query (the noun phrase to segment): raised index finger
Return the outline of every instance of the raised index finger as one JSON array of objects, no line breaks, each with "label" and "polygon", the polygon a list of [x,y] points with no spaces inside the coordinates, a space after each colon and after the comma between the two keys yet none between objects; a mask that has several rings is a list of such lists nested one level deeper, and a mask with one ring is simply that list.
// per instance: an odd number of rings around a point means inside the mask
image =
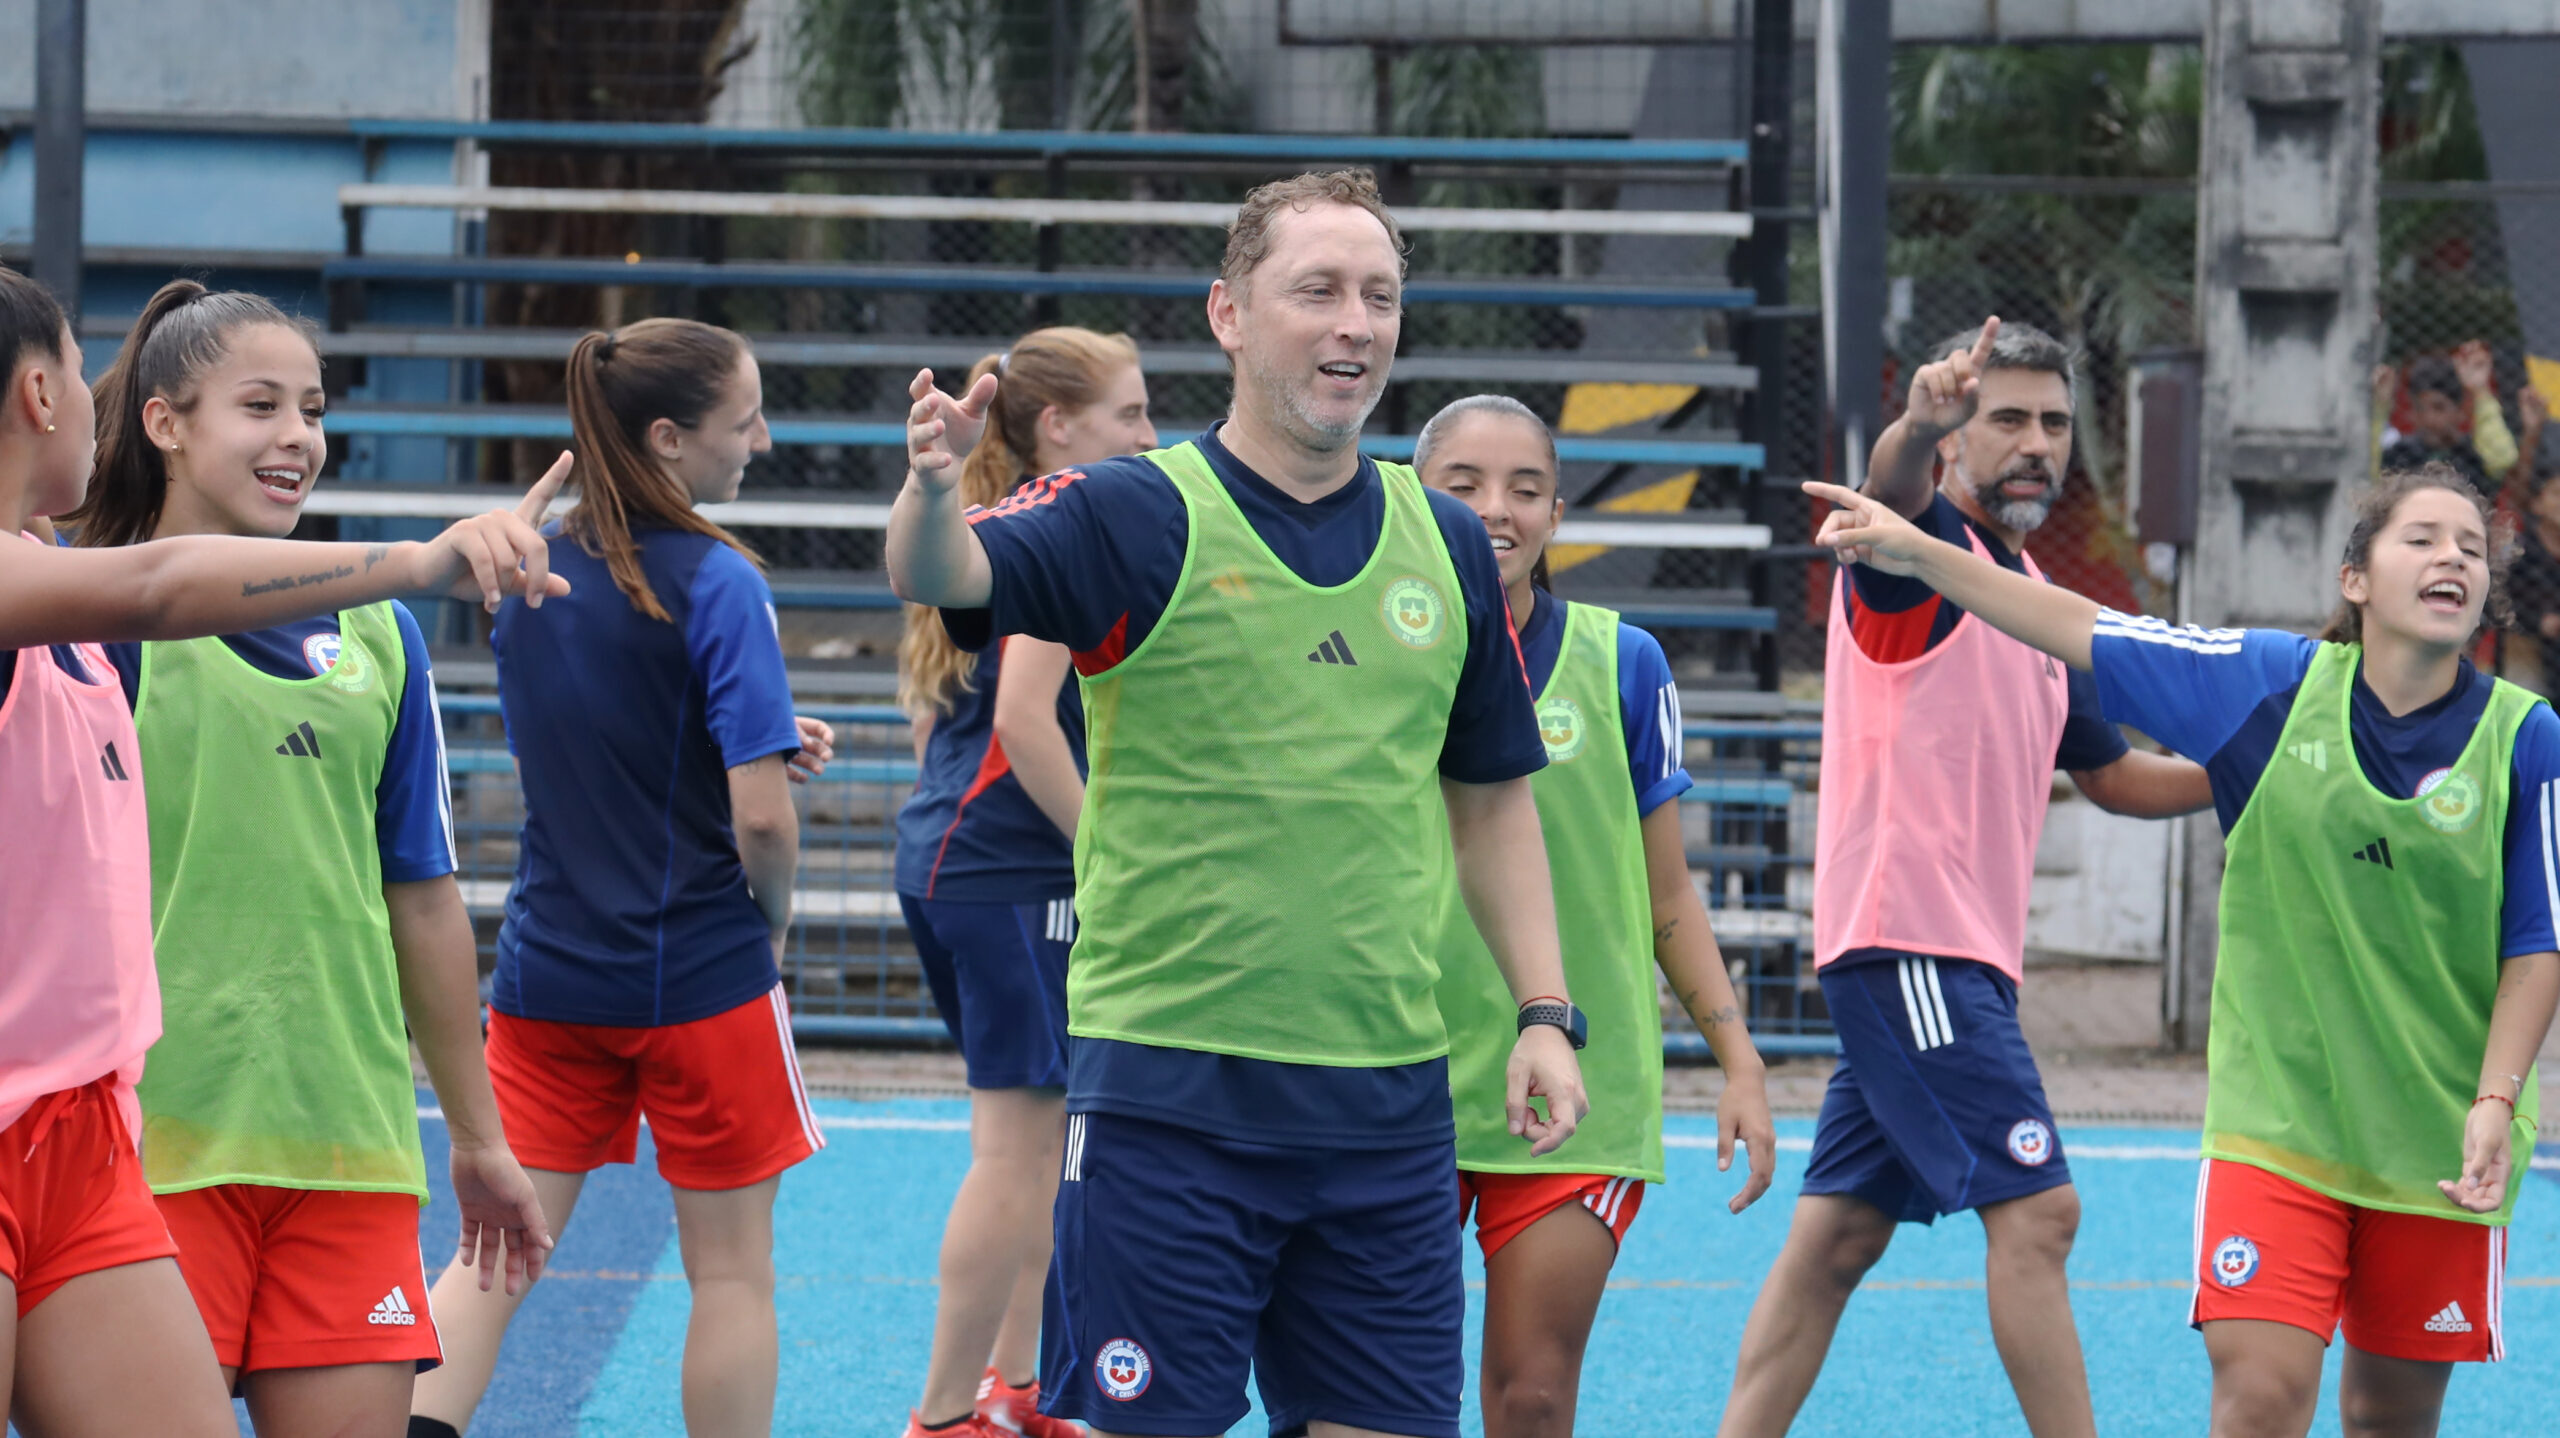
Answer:
[{"label": "raised index finger", "polygon": [[1996,315],[1987,317],[1970,355],[1975,373],[1981,373],[1987,366],[1995,340],[2001,326],[2001,320]]},{"label": "raised index finger", "polygon": [[1807,480],[1801,486],[1804,492],[1845,509],[1856,510],[1861,497],[1857,492],[1838,485],[1826,482]]},{"label": "raised index finger", "polygon": [[574,455],[565,449],[529,491],[517,507],[516,514],[538,532],[550,505],[556,497],[574,466]]}]

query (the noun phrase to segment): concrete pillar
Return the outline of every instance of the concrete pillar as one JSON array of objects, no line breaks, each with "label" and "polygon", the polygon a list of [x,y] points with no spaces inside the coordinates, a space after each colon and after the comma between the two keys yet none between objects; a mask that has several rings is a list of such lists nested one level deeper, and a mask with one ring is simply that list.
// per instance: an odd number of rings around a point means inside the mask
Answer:
[{"label": "concrete pillar", "polygon": [[[2380,0],[2211,0],[2207,17],[2198,230],[2197,299],[2203,351],[2202,474],[2197,545],[2180,593],[2182,617],[2206,624],[2316,628],[2335,601],[2335,570],[2354,488],[2369,475],[2369,373],[2375,358]],[[2222,853],[2218,833],[2209,814],[2186,822],[2181,970],[2169,978],[2171,1040],[2190,1048],[2204,1042]]]}]

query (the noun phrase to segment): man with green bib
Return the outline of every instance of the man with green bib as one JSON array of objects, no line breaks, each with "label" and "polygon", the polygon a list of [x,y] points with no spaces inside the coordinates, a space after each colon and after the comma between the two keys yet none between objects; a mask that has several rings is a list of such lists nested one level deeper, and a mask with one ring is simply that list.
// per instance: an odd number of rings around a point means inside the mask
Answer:
[{"label": "man with green bib", "polygon": [[1076,846],[1079,927],[1069,975],[1069,1125],[1044,1341],[1044,1407],[1107,1434],[1220,1435],[1245,1415],[1251,1370],[1276,1434],[1456,1436],[1463,1308],[1446,1035],[1434,999],[1440,899],[1455,878],[1520,1010],[1504,1118],[1525,1154],[1563,1143],[1587,1108],[1574,1051],[1583,1027],[1565,992],[1543,844],[1527,779],[1545,760],[1493,556],[1474,514],[1357,452],[1357,436],[1385,381],[1401,322],[1402,243],[1369,175],[1345,171],[1264,185],[1239,210],[1207,316],[1237,375],[1228,421],[1176,448],[1049,476],[994,509],[961,514],[950,481],[983,423],[993,377],[956,402],[916,379],[908,480],[893,511],[887,562],[901,596],[937,606],[964,647],[1013,631],[1069,646],[1085,688],[1091,776]]},{"label": "man with green bib", "polygon": [[2435,1433],[2452,1364],[2503,1358],[2505,1234],[2529,1167],[2538,1109],[2532,1063],[2560,1003],[2554,803],[2560,801],[2560,719],[2537,697],[2476,671],[2467,657],[2485,618],[2504,623],[2503,566],[2488,501],[2446,465],[2385,477],[2358,499],[2339,574],[2342,602],[2319,641],[2280,631],[2174,627],[1976,563],[1870,500],[1826,484],[1807,487],[1844,508],[1826,523],[1821,542],[1923,581],[2005,633],[2095,676],[2105,713],[2203,761],[2229,845],[2212,1001],[2204,1162],[2195,1209],[2196,1285],[2191,1315],[2213,1360],[2215,1435],[2301,1435],[2315,1416],[2326,1344],[2343,1329],[2339,1406],[2349,1433],[2415,1438]]}]

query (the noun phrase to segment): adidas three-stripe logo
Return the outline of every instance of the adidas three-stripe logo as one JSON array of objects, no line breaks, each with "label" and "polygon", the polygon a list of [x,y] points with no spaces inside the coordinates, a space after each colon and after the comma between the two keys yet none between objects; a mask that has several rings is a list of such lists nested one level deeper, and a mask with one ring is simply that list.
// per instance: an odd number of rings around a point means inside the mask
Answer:
[{"label": "adidas three-stripe logo", "polygon": [[2350,852],[2351,859],[2378,864],[2387,869],[2395,868],[2386,839],[2378,839],[2358,850]]},{"label": "adidas three-stripe logo", "polygon": [[1316,649],[1306,656],[1310,662],[1356,666],[1358,662],[1342,633],[1337,628]]},{"label": "adidas three-stripe logo", "polygon": [[1067,1120],[1063,1158],[1062,1181],[1082,1181],[1082,1162],[1085,1150],[1087,1114],[1069,1114]]},{"label": "adidas three-stripe logo", "polygon": [[1952,1042],[1952,1030],[1944,1001],[1935,959],[1930,957],[1905,957],[1898,961],[1900,986],[1916,1049],[1926,1051]]},{"label": "adidas three-stripe logo", "polygon": [[2429,1319],[2424,1326],[2426,1331],[2440,1333],[2467,1333],[2473,1331],[2473,1326],[2462,1310],[2458,1302],[2450,1302],[2440,1311]]},{"label": "adidas three-stripe logo", "polygon": [[366,1319],[369,1324],[379,1326],[415,1326],[417,1319],[401,1288],[396,1285],[386,1297],[376,1305]]},{"label": "adidas three-stripe logo", "polygon": [[276,754],[296,757],[321,758],[321,746],[311,725],[306,720],[289,732],[286,740],[275,747]]},{"label": "adidas three-stripe logo", "polygon": [[129,781],[129,774],[121,762],[114,743],[110,741],[104,748],[101,755],[102,769],[106,778],[110,781]]}]

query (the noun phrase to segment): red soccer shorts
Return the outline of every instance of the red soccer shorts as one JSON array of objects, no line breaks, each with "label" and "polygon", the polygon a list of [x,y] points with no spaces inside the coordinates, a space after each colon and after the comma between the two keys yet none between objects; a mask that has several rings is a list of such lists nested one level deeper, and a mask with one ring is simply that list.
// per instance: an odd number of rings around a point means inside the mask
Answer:
[{"label": "red soccer shorts", "polygon": [[176,1255],[177,1246],[154,1206],[117,1094],[118,1079],[108,1075],[83,1086],[42,1096],[0,1135],[0,1269],[15,1282],[17,1313],[21,1319],[68,1281],[91,1272]]},{"label": "red soccer shorts", "polygon": [[1480,1248],[1488,1259],[1532,1224],[1569,1204],[1580,1203],[1609,1229],[1614,1243],[1621,1244],[1641,1205],[1645,1184],[1643,1180],[1618,1176],[1557,1173],[1503,1173],[1460,1170],[1461,1223],[1473,1212]]},{"label": "red soccer shorts", "polygon": [[780,986],[732,1010],[688,1023],[654,1028],[572,1024],[492,1014],[486,1056],[509,1147],[528,1168],[577,1173],[635,1160],[638,1124],[645,1113],[656,1146],[659,1171],[672,1186],[695,1190],[727,1190],[758,1184],[826,1146],[807,1098],[791,1040],[787,1005]]},{"label": "red soccer shorts", "polygon": [[442,1359],[419,1248],[419,1202],[407,1193],[312,1190],[232,1183],[159,1196],[159,1210],[179,1245],[179,1264],[223,1366],[242,1371],[412,1361],[424,1370]]},{"label": "red soccer shorts", "polygon": [[2209,1158],[2200,1176],[2196,1210],[2197,1285],[2190,1323],[2247,1318],[2289,1324],[2315,1333],[2326,1343],[2342,1326],[2349,1344],[2371,1354],[2424,1362],[2494,1361],[2503,1357],[2503,1273],[2506,1257],[2506,1229],[2450,1219],[2357,1207],[2247,1164]]}]

